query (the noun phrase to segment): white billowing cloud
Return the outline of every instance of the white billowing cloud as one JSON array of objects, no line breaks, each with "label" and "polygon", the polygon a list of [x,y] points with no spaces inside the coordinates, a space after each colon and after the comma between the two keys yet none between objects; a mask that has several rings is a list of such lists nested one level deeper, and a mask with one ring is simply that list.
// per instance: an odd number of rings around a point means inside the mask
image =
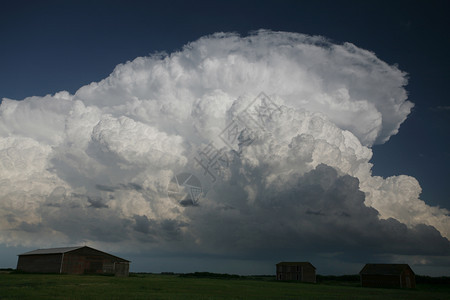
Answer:
[{"label": "white billowing cloud", "polygon": [[52,96],[48,95],[44,97],[30,97],[20,103],[12,100],[4,99],[1,108],[0,134],[3,136],[17,135],[31,138],[49,145],[58,144],[64,140],[61,134],[60,128],[64,127],[65,115],[69,110],[71,106],[71,100],[73,96],[66,92],[61,92]]},{"label": "white billowing cloud", "polygon": [[167,57],[137,58],[133,62],[118,66],[108,78],[98,83],[93,83],[78,90],[76,95],[87,103],[102,107],[124,106],[124,99],[152,100],[153,105],[140,108],[155,111],[184,121],[191,102],[214,90],[221,90],[234,99],[246,94],[255,95],[262,91],[279,96],[284,99],[287,105],[300,106],[314,112],[325,113],[329,119],[343,129],[347,129],[357,136],[363,144],[370,145],[376,142],[382,143],[395,133],[414,105],[406,100],[407,96],[403,86],[407,83],[406,74],[376,58],[374,54],[348,43],[341,45],[332,44],[323,38],[291,33],[280,33],[261,31],[257,34],[244,38],[231,34],[218,34],[200,39],[184,47],[183,51],[174,53]]},{"label": "white billowing cloud", "polygon": [[380,177],[370,177],[366,182],[362,182],[361,189],[366,192],[366,204],[372,206],[382,213],[382,217],[387,218],[392,217],[406,224],[411,225],[420,223],[435,226],[445,237],[450,238],[450,224],[449,211],[438,207],[430,207],[424,201],[420,200],[419,196],[422,190],[417,180],[413,177],[404,175],[394,176],[384,179]]},{"label": "white billowing cloud", "polygon": [[[0,223],[2,234],[2,242],[7,243],[16,244],[20,243],[25,245],[29,244],[30,239],[36,232],[41,231],[48,233],[53,230],[36,226],[30,224],[39,224],[41,221],[39,214],[41,207],[56,186],[61,185],[65,186],[67,184],[57,176],[48,170],[49,164],[49,160],[52,150],[48,145],[42,144],[30,138],[29,137],[4,137],[0,139],[0,168],[1,172],[0,183],[1,214]],[[45,239],[52,239],[52,234],[48,234]],[[27,228],[24,222],[31,225]]]},{"label": "white billowing cloud", "polygon": [[[71,242],[106,243],[124,249],[157,249],[169,251],[198,251],[218,254],[249,255],[259,249],[262,255],[281,249],[325,252],[333,246],[339,251],[369,248],[375,253],[415,254],[448,254],[450,233],[450,220],[447,210],[429,206],[420,199],[420,186],[414,178],[402,175],[385,179],[371,176],[371,145],[384,142],[397,132],[413,105],[406,100],[406,74],[380,60],[372,53],[350,44],[335,45],[323,38],[291,33],[260,31],[247,37],[222,33],[202,38],[169,55],[154,55],[118,65],[108,78],[81,88],[73,96],[64,91],[51,96],[27,98],[21,101],[4,100],[0,107],[0,236],[1,243],[47,246],[51,243]],[[197,205],[184,207],[167,196],[170,179],[183,172],[194,172],[208,192]],[[218,163],[206,171],[195,160],[214,152],[214,147],[221,150]],[[265,102],[272,110],[264,112],[254,109]],[[239,129],[233,141],[228,139],[234,127]],[[271,98],[256,98],[263,91]]]}]

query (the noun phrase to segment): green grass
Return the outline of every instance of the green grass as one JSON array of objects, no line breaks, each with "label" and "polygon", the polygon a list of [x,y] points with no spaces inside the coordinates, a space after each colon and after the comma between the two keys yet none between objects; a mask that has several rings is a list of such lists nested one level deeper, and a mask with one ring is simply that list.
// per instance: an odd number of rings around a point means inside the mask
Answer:
[{"label": "green grass", "polygon": [[31,274],[4,274],[0,275],[0,299],[123,299],[384,299],[450,299],[450,285],[420,285],[414,290],[386,289],[375,289],[344,285],[327,281],[319,284],[312,284],[288,282],[279,282],[266,278],[219,278],[198,278],[182,277],[175,275],[161,275],[139,274],[126,278],[90,275],[53,275]]}]

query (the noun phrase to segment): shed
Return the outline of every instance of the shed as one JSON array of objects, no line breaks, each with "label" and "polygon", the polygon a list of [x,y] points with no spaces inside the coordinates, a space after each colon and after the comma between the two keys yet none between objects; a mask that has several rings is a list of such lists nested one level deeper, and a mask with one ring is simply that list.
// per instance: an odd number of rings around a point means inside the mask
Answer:
[{"label": "shed", "polygon": [[364,287],[387,287],[410,288],[415,288],[415,275],[413,271],[408,264],[366,264],[360,272],[361,284]]},{"label": "shed", "polygon": [[309,262],[281,262],[276,264],[276,268],[277,280],[281,280],[286,281],[290,280],[293,281],[307,282],[316,283],[316,268]]},{"label": "shed", "polygon": [[98,250],[87,246],[80,246],[78,247],[70,247],[58,248],[40,249],[28,252],[18,255],[17,270],[26,272],[47,273],[82,274],[113,274],[117,276],[129,276],[129,265],[130,261],[124,259]]}]

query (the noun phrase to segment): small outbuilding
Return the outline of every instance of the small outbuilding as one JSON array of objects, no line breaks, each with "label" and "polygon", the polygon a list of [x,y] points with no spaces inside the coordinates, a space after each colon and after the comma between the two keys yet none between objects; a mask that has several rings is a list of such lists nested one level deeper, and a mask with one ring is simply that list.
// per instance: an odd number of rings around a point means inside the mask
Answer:
[{"label": "small outbuilding", "polygon": [[113,274],[117,276],[129,276],[129,265],[130,261],[124,259],[95,249],[87,246],[81,246],[79,247],[70,247],[60,248],[40,249],[28,252],[18,255],[17,270],[36,273],[53,273],[76,274]]},{"label": "small outbuilding", "polygon": [[360,272],[361,285],[364,287],[386,287],[409,288],[415,288],[415,275],[413,271],[408,264],[366,264]]},{"label": "small outbuilding", "polygon": [[307,262],[281,262],[276,265],[276,276],[277,280],[286,281],[295,281],[315,283],[316,281],[316,269],[311,263]]}]

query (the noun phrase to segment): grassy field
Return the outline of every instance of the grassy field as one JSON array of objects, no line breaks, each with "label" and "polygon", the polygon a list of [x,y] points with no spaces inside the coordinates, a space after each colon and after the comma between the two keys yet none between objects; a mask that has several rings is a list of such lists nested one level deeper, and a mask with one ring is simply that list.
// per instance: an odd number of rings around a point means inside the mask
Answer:
[{"label": "grassy field", "polygon": [[30,274],[14,274],[0,273],[0,299],[158,299],[428,299],[450,299],[450,285],[420,285],[414,290],[360,288],[355,283],[331,282],[323,282],[319,284],[313,284],[286,282],[278,282],[272,279],[265,278],[233,278],[225,279],[181,277],[176,275],[164,275],[136,274],[126,278],[89,275],[52,275]]}]

